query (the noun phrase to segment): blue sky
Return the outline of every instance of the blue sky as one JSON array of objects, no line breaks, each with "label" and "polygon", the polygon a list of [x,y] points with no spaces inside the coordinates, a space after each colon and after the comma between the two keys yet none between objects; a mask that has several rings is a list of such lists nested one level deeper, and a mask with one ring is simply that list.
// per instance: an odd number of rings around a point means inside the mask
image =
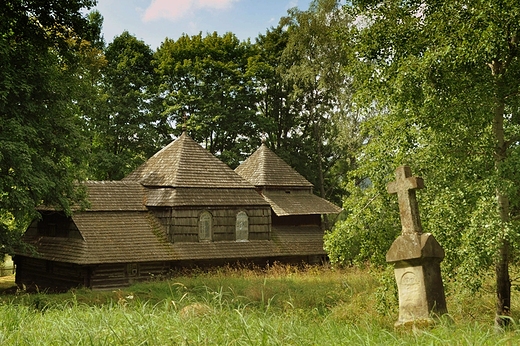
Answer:
[{"label": "blue sky", "polygon": [[288,8],[297,7],[302,10],[307,10],[312,0],[125,0],[98,0],[97,8],[104,18],[103,31],[106,43],[110,43],[114,37],[120,35],[125,29],[155,50],[166,37],[176,39],[184,33],[191,35],[211,33],[215,31],[221,34],[232,31],[241,41],[250,38],[253,43],[258,34],[264,34],[269,27],[276,26],[280,18],[287,14]]}]

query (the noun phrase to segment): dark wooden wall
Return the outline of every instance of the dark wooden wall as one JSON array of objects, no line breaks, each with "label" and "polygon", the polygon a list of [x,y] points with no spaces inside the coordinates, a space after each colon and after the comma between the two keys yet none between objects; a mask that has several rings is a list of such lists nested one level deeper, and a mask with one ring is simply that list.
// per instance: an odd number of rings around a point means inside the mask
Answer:
[{"label": "dark wooden wall", "polygon": [[89,287],[93,289],[106,289],[129,286],[134,283],[145,281],[168,274],[170,266],[168,262],[160,261],[156,262],[134,263],[115,263],[101,264],[93,266],[92,269],[91,281]]},{"label": "dark wooden wall", "polygon": [[200,213],[207,211],[212,214],[212,241],[232,241],[236,240],[236,216],[240,211],[244,211],[248,215],[249,227],[249,240],[269,240],[271,227],[271,211],[270,207],[252,208],[218,208],[212,207],[208,208],[161,209],[155,208],[152,210],[167,231],[168,237],[171,242],[199,242],[198,227]]},{"label": "dark wooden wall", "polygon": [[37,235],[41,236],[60,237],[81,239],[81,234],[71,218],[67,216],[62,212],[41,211],[42,218],[39,220],[34,220],[30,225],[26,231],[25,234],[29,236],[35,236]]},{"label": "dark wooden wall", "polygon": [[17,255],[14,259],[16,266],[16,274],[15,279],[18,286],[24,285],[28,288],[46,288],[52,290],[63,291],[73,288],[82,286],[94,289],[108,289],[128,286],[134,283],[162,277],[168,274],[170,270],[170,263],[165,261],[138,263],[113,263],[85,266],[68,263],[51,261],[23,256]]},{"label": "dark wooden wall", "polygon": [[321,215],[317,214],[307,215],[296,215],[280,216],[276,216],[273,212],[272,221],[273,225],[296,226],[309,225],[314,225],[321,226]]},{"label": "dark wooden wall", "polygon": [[77,265],[68,263],[49,261],[47,260],[17,255],[13,259],[16,266],[16,273],[15,280],[16,284],[20,286],[24,285],[28,288],[47,288],[53,290],[64,290],[80,286],[88,286],[89,272],[87,267]]},{"label": "dark wooden wall", "polygon": [[128,286],[134,283],[151,280],[169,278],[173,271],[196,267],[205,268],[228,264],[234,265],[238,263],[242,266],[249,264],[264,266],[272,264],[276,262],[297,264],[308,263],[318,263],[326,261],[326,255],[317,255],[285,256],[258,258],[254,258],[247,260],[207,260],[175,261],[169,262],[165,261],[138,263],[113,263],[83,266],[73,264],[26,257],[17,255],[14,259],[16,264],[16,284],[20,287],[24,286],[29,289],[33,289],[57,291],[65,291],[72,288],[81,287],[86,287],[96,290],[114,289]]}]

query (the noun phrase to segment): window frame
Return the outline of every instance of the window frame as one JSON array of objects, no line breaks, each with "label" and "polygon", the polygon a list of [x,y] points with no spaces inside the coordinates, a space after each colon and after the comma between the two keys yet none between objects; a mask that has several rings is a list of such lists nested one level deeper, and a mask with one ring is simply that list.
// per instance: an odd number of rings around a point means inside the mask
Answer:
[{"label": "window frame", "polygon": [[[244,211],[240,211],[236,214],[235,223],[235,240],[238,242],[245,242],[249,241],[249,215]],[[245,216],[245,220],[246,224],[245,230],[238,228],[242,225],[239,225],[239,218],[243,216]]]},{"label": "window frame", "polygon": [[[213,239],[213,216],[209,211],[205,210],[199,214],[198,221],[198,234],[199,242],[211,242]],[[207,226],[208,230],[205,230],[204,226],[207,222],[208,228]]]}]

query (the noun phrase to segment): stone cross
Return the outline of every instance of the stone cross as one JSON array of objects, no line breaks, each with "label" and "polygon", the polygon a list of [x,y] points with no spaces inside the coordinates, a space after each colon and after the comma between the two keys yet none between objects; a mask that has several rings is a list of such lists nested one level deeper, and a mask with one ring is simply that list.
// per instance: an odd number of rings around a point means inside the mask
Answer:
[{"label": "stone cross", "polygon": [[444,291],[440,269],[440,263],[444,257],[444,251],[440,245],[430,233],[423,233],[416,199],[415,190],[424,188],[424,182],[421,177],[412,177],[410,166],[399,166],[396,171],[396,180],[388,184],[387,191],[392,194],[397,194],[398,198],[402,228],[402,234],[394,241],[386,255],[387,262],[394,264],[394,272],[399,292],[399,317],[395,327],[415,327],[434,323],[433,317],[447,313]]},{"label": "stone cross", "polygon": [[397,193],[398,197],[398,201],[402,226],[402,234],[415,233],[422,234],[422,228],[419,215],[418,205],[416,197],[415,190],[424,188],[424,180],[420,177],[412,177],[411,170],[409,166],[399,166],[396,171],[396,180],[388,184],[387,191],[391,194]]}]

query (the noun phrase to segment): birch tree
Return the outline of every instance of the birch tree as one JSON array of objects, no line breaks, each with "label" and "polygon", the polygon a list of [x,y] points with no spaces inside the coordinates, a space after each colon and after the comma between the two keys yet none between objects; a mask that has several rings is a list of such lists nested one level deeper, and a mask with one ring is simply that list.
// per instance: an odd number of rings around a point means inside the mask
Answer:
[{"label": "birch tree", "polygon": [[[378,109],[379,114],[364,124],[369,140],[360,155],[362,166],[358,174],[370,178],[373,187],[363,189],[350,185],[356,196],[364,196],[365,205],[357,204],[351,199],[345,202],[359,221],[373,206],[385,211],[385,193],[383,189],[396,166],[405,163],[424,176],[429,189],[422,196],[423,217],[427,229],[435,234],[447,250],[446,264],[449,268],[448,274],[466,275],[469,281],[478,281],[476,273],[494,265],[496,281],[496,324],[503,327],[509,321],[511,296],[509,265],[518,246],[518,222],[520,178],[518,169],[520,162],[520,115],[519,111],[520,71],[519,51],[520,5],[514,0],[496,1],[383,1],[362,0],[353,2],[351,9],[357,17],[356,49],[359,64],[352,67],[356,77],[357,103]],[[351,219],[340,226],[347,233],[355,231],[367,238],[366,226],[354,226],[355,219]],[[395,218],[387,216],[386,221],[378,220],[381,232],[394,232],[397,223]],[[328,244],[334,257],[343,242],[329,235]],[[358,248],[351,254],[355,256],[361,253]]]}]

